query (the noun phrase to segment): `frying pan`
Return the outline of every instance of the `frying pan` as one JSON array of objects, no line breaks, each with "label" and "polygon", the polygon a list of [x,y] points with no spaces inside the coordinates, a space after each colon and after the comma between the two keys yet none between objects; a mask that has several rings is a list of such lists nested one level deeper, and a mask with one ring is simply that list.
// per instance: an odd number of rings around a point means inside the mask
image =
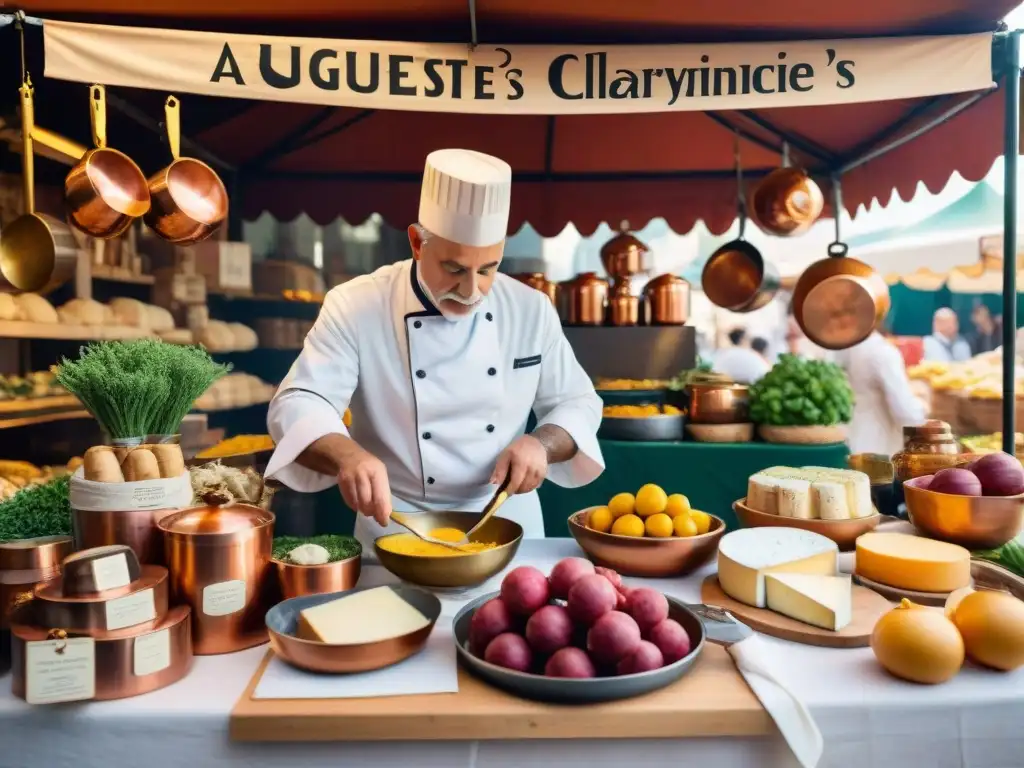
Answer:
[{"label": "frying pan", "polygon": [[169,96],[165,103],[165,120],[172,163],[149,178],[148,185],[152,206],[144,216],[145,223],[166,241],[180,245],[191,245],[206,239],[216,232],[226,218],[228,211],[228,196],[223,182],[212,168],[195,158],[180,157],[180,102],[175,96]]}]

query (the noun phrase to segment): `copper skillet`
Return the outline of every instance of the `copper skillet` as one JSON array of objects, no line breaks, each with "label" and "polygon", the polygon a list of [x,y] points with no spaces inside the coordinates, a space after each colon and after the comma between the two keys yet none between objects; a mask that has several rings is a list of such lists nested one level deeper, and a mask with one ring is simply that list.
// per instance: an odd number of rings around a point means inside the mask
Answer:
[{"label": "copper skillet", "polygon": [[222,181],[213,169],[195,158],[180,157],[180,102],[175,96],[168,96],[165,103],[165,121],[172,162],[149,178],[148,185],[153,204],[145,216],[145,223],[166,241],[180,245],[190,245],[204,240],[216,232],[228,215],[228,194]]},{"label": "copper skillet", "polygon": [[65,180],[65,201],[70,222],[86,234],[101,239],[110,239],[121,235],[134,220],[150,209],[150,195],[144,175],[132,159],[123,153],[107,146],[105,87],[93,84],[90,88],[90,115],[94,147],[85,153],[68,174]]}]

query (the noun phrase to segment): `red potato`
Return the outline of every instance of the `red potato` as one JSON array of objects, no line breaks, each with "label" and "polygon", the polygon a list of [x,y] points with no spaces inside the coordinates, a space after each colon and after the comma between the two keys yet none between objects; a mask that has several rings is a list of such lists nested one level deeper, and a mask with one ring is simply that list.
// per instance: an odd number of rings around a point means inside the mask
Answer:
[{"label": "red potato", "polygon": [[623,585],[621,577],[619,573],[612,569],[599,566],[594,569],[596,573],[606,578],[617,589],[621,588]]},{"label": "red potato", "polygon": [[594,574],[585,576],[578,580],[570,590],[567,602],[567,606],[570,616],[574,621],[587,626],[591,625],[605,614],[615,609],[619,595],[607,578]]},{"label": "red potato", "polygon": [[587,639],[587,650],[598,663],[614,664],[623,658],[634,653],[641,643],[641,632],[635,621],[625,613],[614,611],[601,616],[589,631]]},{"label": "red potato", "polygon": [[1002,452],[997,452],[983,456],[968,467],[980,481],[984,496],[1012,496],[1024,493],[1024,468],[1016,457]]},{"label": "red potato", "polygon": [[545,654],[551,654],[571,644],[574,626],[566,608],[559,605],[545,605],[531,616],[526,625],[525,636],[532,649],[538,653]]},{"label": "red potato", "polygon": [[677,622],[671,619],[666,619],[653,627],[648,634],[648,640],[659,648],[662,654],[666,665],[676,662],[686,656],[691,651],[691,641],[684,628]]},{"label": "red potato", "polygon": [[506,575],[501,584],[500,591],[501,597],[512,613],[528,617],[548,603],[551,595],[547,577],[539,570],[530,566],[521,566],[514,569]]},{"label": "red potato", "polygon": [[470,647],[473,653],[482,657],[490,642],[497,636],[513,629],[514,619],[505,603],[499,598],[494,598],[480,606],[474,613],[470,621],[469,636]]},{"label": "red potato", "polygon": [[628,603],[628,599],[627,595],[622,592],[617,590],[617,600],[615,609],[619,611],[626,611]]},{"label": "red potato", "polygon": [[593,663],[586,652],[578,648],[572,647],[567,647],[557,651],[550,657],[545,666],[544,673],[546,677],[567,678],[576,678],[580,679],[596,677],[597,673]]},{"label": "red potato", "polygon": [[970,470],[959,468],[946,468],[935,473],[928,487],[929,491],[953,495],[968,496],[982,496],[982,484],[976,475]]},{"label": "red potato", "polygon": [[669,612],[669,604],[665,595],[652,588],[646,587],[631,589],[628,599],[627,612],[635,619],[644,636],[656,625],[668,618]]},{"label": "red potato", "polygon": [[636,674],[651,671],[664,666],[664,656],[658,647],[649,641],[641,641],[636,650],[631,654],[626,656],[619,661],[617,671],[618,675]]},{"label": "red potato", "polygon": [[577,557],[570,557],[559,561],[552,570],[549,579],[551,597],[558,599],[567,599],[570,588],[583,576],[594,574],[595,568],[589,560]]},{"label": "red potato", "polygon": [[529,672],[533,661],[533,655],[527,641],[521,636],[511,633],[503,633],[492,640],[486,649],[484,656],[485,661],[504,668],[522,672]]}]

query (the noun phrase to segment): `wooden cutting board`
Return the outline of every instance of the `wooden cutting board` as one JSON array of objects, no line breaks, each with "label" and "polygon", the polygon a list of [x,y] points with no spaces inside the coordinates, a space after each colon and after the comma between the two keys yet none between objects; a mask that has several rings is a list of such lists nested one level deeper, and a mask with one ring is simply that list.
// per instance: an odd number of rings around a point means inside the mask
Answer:
[{"label": "wooden cutting board", "polygon": [[800,622],[769,610],[753,607],[739,602],[730,597],[722,590],[717,577],[713,575],[706,578],[702,584],[701,599],[704,604],[716,606],[728,611],[737,619],[756,631],[785,640],[814,646],[838,648],[865,647],[869,645],[871,634],[878,619],[894,606],[882,596],[862,586],[853,585],[853,614],[851,623],[838,632],[823,629]]}]

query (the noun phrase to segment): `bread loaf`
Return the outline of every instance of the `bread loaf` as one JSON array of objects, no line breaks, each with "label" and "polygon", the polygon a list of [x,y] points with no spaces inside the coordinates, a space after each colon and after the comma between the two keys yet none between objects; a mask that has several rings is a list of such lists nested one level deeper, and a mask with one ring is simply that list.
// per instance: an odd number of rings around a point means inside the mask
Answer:
[{"label": "bread loaf", "polygon": [[200,332],[197,337],[198,341],[210,352],[224,352],[233,351],[234,347],[234,336],[228,324],[221,321],[211,320]]},{"label": "bread loaf", "polygon": [[168,343],[183,345],[190,345],[194,343],[194,338],[192,332],[187,329],[175,329],[158,333],[162,340]]},{"label": "bread loaf", "polygon": [[175,324],[171,312],[164,308],[152,305],[145,305],[146,311],[148,315],[149,327],[154,331],[161,334],[175,330]]},{"label": "bread loaf", "polygon": [[4,293],[0,293],[0,320],[10,321],[19,319],[19,310],[14,298],[11,294]]},{"label": "bread loaf", "polygon": [[146,305],[142,302],[134,299],[120,297],[111,300],[109,305],[115,316],[117,325],[133,327],[149,331],[149,313]]},{"label": "bread loaf", "polygon": [[37,294],[29,293],[24,293],[13,298],[20,311],[21,319],[31,322],[50,324],[57,324],[59,320],[56,310],[47,300]]},{"label": "bread loaf", "polygon": [[89,299],[74,298],[70,300],[57,309],[58,317],[62,323],[73,325],[98,326],[104,325],[107,314],[106,307],[99,302]]},{"label": "bread loaf", "polygon": [[233,349],[236,351],[250,351],[255,349],[258,345],[258,338],[256,333],[252,328],[240,323],[231,323],[228,328],[232,334],[234,344]]}]

